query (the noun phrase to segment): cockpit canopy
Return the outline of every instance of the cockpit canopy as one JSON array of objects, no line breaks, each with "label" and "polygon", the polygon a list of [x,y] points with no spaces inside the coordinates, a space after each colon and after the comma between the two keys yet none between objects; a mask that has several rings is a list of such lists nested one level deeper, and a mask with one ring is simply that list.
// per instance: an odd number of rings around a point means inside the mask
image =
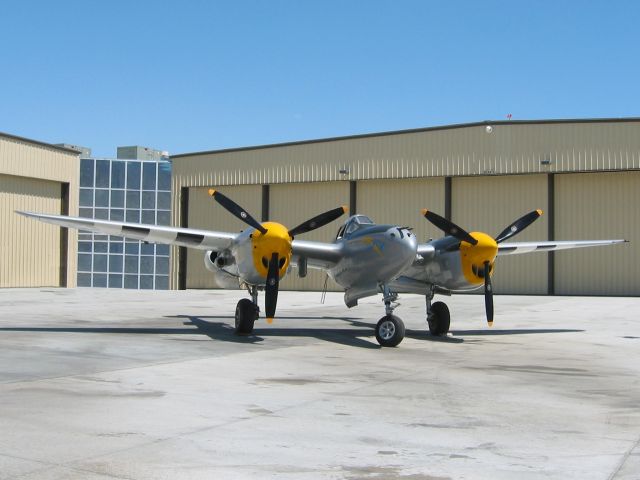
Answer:
[{"label": "cockpit canopy", "polygon": [[354,215],[347,219],[344,225],[341,226],[337,233],[336,238],[341,238],[346,235],[349,235],[366,226],[374,225],[374,222],[368,217],[364,215]]}]

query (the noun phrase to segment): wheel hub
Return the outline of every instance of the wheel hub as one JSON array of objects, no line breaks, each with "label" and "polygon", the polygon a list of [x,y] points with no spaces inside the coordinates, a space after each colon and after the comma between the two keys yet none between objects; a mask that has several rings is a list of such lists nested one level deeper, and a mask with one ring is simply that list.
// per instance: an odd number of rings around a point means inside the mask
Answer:
[{"label": "wheel hub", "polygon": [[395,324],[391,321],[384,321],[380,326],[379,332],[381,338],[385,340],[389,340],[395,336],[396,330]]}]

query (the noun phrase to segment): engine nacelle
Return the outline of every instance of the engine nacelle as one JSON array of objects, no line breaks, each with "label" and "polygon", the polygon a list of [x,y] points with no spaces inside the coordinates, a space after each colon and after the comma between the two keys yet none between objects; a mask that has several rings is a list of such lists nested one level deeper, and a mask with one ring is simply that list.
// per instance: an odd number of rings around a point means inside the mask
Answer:
[{"label": "engine nacelle", "polygon": [[210,251],[206,251],[204,258],[205,268],[213,273],[216,284],[220,287],[226,289],[239,289],[239,281],[238,276],[224,270],[224,268],[233,265],[235,261],[234,257],[228,253]]}]

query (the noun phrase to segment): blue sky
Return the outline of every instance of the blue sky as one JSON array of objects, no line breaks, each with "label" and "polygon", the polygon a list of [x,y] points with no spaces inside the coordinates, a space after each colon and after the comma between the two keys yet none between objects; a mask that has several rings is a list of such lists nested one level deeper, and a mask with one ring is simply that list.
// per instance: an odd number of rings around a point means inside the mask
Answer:
[{"label": "blue sky", "polygon": [[258,0],[218,1],[68,1],[0,0],[0,42],[3,46],[0,74],[0,131],[53,143],[64,142],[89,146],[97,156],[115,156],[116,146],[138,144],[178,153],[505,118],[508,113],[517,119],[615,117],[640,116],[640,2],[630,0],[588,1],[498,1]]}]

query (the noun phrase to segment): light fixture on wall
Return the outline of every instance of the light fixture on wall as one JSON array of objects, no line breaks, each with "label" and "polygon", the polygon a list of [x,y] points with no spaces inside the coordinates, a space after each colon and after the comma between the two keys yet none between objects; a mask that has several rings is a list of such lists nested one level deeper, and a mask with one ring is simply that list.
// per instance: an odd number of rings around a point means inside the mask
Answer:
[{"label": "light fixture on wall", "polygon": [[350,173],[348,168],[346,167],[339,169],[339,173],[342,175],[348,175]]}]

